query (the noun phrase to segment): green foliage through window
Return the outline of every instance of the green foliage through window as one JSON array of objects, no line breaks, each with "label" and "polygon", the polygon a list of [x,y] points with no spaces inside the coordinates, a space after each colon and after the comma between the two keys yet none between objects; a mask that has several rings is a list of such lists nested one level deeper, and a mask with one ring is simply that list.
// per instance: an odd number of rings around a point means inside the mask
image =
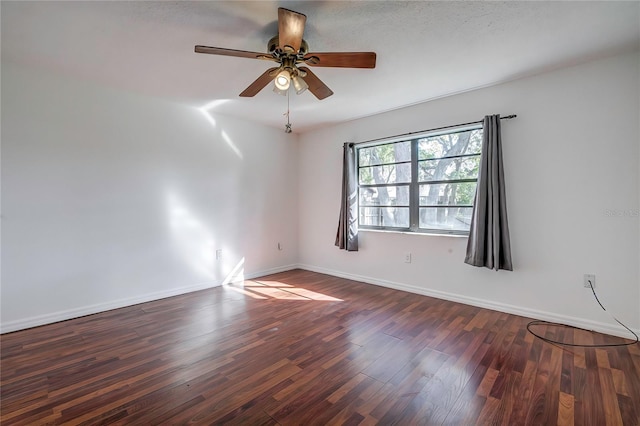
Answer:
[{"label": "green foliage through window", "polygon": [[471,215],[476,189],[482,141],[482,127],[455,130],[445,133],[426,135],[412,139],[358,148],[359,226],[365,229],[391,229],[417,232],[468,233]]}]

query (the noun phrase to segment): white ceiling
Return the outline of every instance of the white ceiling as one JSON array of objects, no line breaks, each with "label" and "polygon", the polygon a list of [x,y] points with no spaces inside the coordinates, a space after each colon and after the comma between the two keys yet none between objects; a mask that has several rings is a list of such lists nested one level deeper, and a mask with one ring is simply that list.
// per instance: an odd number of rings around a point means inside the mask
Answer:
[{"label": "white ceiling", "polygon": [[16,62],[122,90],[131,91],[199,107],[209,105],[212,112],[244,118],[283,129],[286,98],[272,93],[270,85],[253,98],[239,98],[238,94],[273,63],[264,61],[193,53],[195,44],[261,52],[266,51],[266,43],[277,31],[277,7],[281,6],[306,14],[307,20],[304,37],[309,43],[311,52],[352,51],[376,51],[378,66],[374,69],[315,68],[314,72],[334,91],[334,95],[320,102],[309,92],[291,96],[291,120],[295,131],[302,132],[324,124],[345,121],[577,63],[618,52],[637,49],[640,43],[640,2],[478,2],[376,1],[128,2],[1,2],[2,61]]}]

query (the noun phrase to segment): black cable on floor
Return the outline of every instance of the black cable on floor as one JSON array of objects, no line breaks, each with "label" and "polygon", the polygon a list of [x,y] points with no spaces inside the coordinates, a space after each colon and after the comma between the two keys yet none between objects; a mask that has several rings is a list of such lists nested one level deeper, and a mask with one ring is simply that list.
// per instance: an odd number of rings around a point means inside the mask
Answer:
[{"label": "black cable on floor", "polygon": [[[612,315],[608,314],[619,324],[635,336],[635,341],[631,342],[616,344],[601,344],[587,345],[566,343],[549,339],[539,335],[532,331],[530,327],[533,325],[546,325],[570,328],[587,331],[590,331],[581,328],[564,324],[554,323],[541,320],[534,320],[528,323],[526,327],[529,333],[542,340],[549,343],[566,346],[590,348],[611,347],[615,347],[630,346],[636,344],[639,340],[638,335]],[[595,298],[600,307],[606,312],[605,308],[599,300],[590,280],[589,281],[589,287],[592,291]]]}]

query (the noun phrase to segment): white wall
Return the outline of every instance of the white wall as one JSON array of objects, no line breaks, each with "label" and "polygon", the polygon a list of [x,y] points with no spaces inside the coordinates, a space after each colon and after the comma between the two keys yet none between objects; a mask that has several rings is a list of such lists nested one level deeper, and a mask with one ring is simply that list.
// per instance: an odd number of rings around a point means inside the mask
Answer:
[{"label": "white wall", "polygon": [[[636,52],[429,102],[302,135],[300,149],[300,262],[305,268],[534,317],[556,320],[621,335],[621,329],[599,308],[588,289],[583,288],[583,273],[596,273],[598,294],[608,310],[636,329],[640,328],[640,289],[638,268],[640,232],[637,210],[639,206],[640,76],[639,57]],[[342,142],[358,141],[481,119],[485,114],[518,114],[516,119],[503,122],[503,143],[514,272],[504,272],[472,267],[463,263],[467,238],[372,232],[360,232],[360,252],[342,252],[333,246],[339,206]],[[413,263],[403,264],[405,252],[412,252]]]},{"label": "white wall", "polygon": [[[624,55],[431,102],[301,135],[299,147],[294,135],[221,116],[206,116],[196,109],[120,92],[2,62],[2,215],[1,328],[3,332],[220,284],[243,258],[245,277],[297,266],[534,317],[554,319],[616,334],[622,333],[582,287],[582,274],[596,273],[598,294],[609,310],[637,330],[640,326],[640,229],[638,215],[640,192],[640,71],[638,54]],[[518,119],[503,122],[507,190],[515,272],[496,272],[463,264],[466,238],[362,232],[360,252],[347,254],[333,246],[339,203],[342,143],[475,120],[492,113],[518,113]],[[406,251],[413,254],[412,264],[402,262]],[[222,248],[224,259],[215,261],[214,251]],[[276,242],[282,242],[285,250],[277,251]]]},{"label": "white wall", "polygon": [[[207,117],[198,109],[99,87],[2,62],[2,300],[1,321],[4,332],[220,284],[244,258],[240,271],[249,276],[290,268],[297,262],[297,137],[278,130],[215,115]],[[216,249],[223,249],[223,260],[215,260]],[[285,250],[278,251],[276,243],[281,242]]]}]

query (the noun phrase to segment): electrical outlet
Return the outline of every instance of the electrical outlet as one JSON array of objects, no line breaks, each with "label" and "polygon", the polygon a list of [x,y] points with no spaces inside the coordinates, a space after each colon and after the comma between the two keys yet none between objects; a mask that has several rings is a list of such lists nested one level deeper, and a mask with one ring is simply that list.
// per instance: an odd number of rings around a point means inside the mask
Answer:
[{"label": "electrical outlet", "polygon": [[596,279],[595,274],[585,274],[584,277],[583,284],[585,288],[591,288],[595,289],[596,285]]},{"label": "electrical outlet", "polygon": [[216,257],[216,260],[221,260],[223,256],[223,254],[222,249],[217,249],[215,253]]},{"label": "electrical outlet", "polygon": [[412,259],[412,257],[411,253],[405,253],[404,260],[405,263],[411,263]]}]

